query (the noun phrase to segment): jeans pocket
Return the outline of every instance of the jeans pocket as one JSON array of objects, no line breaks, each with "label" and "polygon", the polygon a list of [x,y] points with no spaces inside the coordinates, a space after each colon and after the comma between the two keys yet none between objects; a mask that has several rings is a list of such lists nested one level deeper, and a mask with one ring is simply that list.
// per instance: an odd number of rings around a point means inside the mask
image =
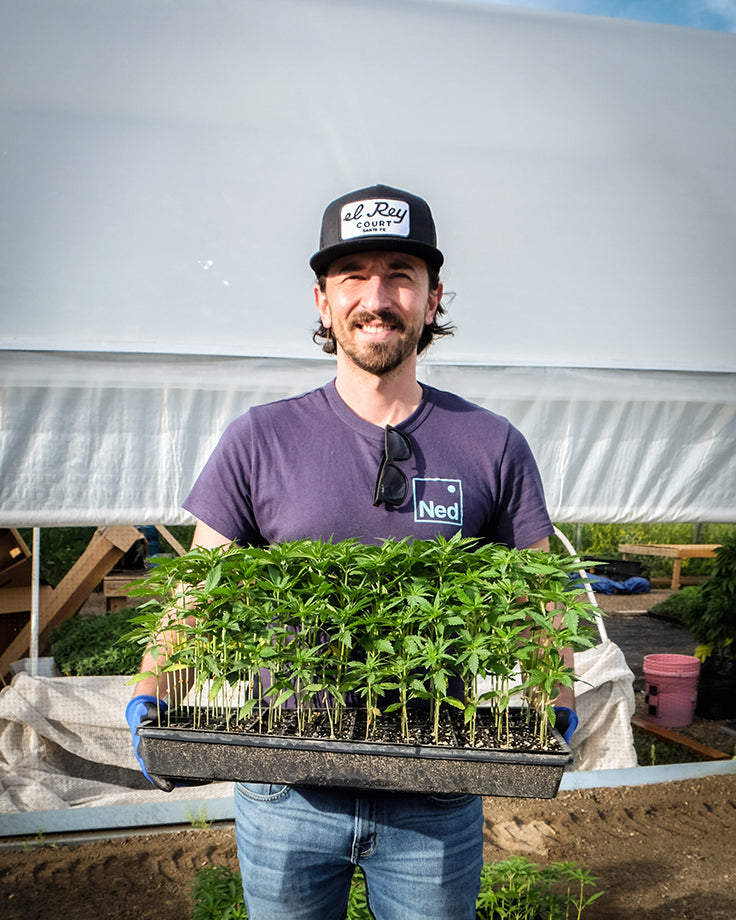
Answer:
[{"label": "jeans pocket", "polygon": [[464,805],[472,801],[478,797],[474,794],[454,793],[437,793],[428,795],[429,800],[444,807],[451,807]]},{"label": "jeans pocket", "polygon": [[241,782],[236,784],[235,788],[236,792],[248,799],[255,802],[271,802],[281,800],[288,796],[292,787],[288,785],[282,784],[257,783],[253,782]]}]

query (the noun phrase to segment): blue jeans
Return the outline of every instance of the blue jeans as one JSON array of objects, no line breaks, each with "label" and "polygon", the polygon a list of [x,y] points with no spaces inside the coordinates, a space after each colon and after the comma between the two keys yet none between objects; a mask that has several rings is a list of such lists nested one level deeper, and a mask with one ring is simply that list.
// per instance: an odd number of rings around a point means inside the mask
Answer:
[{"label": "blue jeans", "polygon": [[483,830],[482,800],[475,795],[444,796],[372,793],[363,797],[359,792],[243,782],[235,787],[236,841],[249,920],[344,920],[353,870],[359,865],[365,874],[370,907],[377,920],[475,920],[482,862]]}]

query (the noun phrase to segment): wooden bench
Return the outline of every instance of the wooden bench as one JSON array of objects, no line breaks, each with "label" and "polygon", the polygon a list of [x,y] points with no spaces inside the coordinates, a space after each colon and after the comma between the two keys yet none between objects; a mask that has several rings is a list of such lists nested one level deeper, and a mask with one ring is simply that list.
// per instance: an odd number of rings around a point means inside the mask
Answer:
[{"label": "wooden bench", "polygon": [[715,558],[715,550],[719,548],[721,544],[620,544],[618,548],[625,560],[631,554],[673,558],[673,572],[671,586],[672,591],[679,590],[681,582],[681,568],[682,560],[686,558]]}]

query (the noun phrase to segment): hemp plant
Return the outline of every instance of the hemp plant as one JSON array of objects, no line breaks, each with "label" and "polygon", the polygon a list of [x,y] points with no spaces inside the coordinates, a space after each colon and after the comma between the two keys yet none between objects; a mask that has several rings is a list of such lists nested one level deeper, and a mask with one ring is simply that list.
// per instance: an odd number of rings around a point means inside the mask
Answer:
[{"label": "hemp plant", "polygon": [[[409,740],[409,712],[416,706],[430,707],[434,742],[438,743],[441,713],[447,709],[461,712],[474,747],[479,710],[491,709],[499,743],[509,745],[509,702],[514,676],[522,671],[523,710],[545,748],[558,686],[570,686],[576,679],[563,662],[562,649],[589,647],[594,610],[568,589],[578,562],[554,554],[512,549],[458,537],[433,541],[387,540],[376,546],[349,540],[336,543],[304,540],[258,548],[227,546],[216,549],[196,549],[180,557],[162,560],[128,592],[153,598],[141,607],[128,640],[159,647],[161,657],[154,674],[181,675],[182,687],[193,679],[194,709],[208,713],[225,694],[217,716],[227,722],[255,715],[259,731],[273,731],[283,710],[295,710],[300,734],[319,711],[326,714],[333,735],[340,731],[350,708],[363,708],[368,739],[386,713],[398,712],[403,740]],[[161,640],[182,617],[167,647]]]},{"label": "hemp plant", "polygon": [[603,892],[595,890],[597,879],[575,862],[558,862],[540,866],[530,862],[524,857],[513,857],[507,860],[484,864],[481,873],[481,890],[476,904],[478,920],[537,920],[542,917],[552,920],[580,920],[584,910],[600,897]]}]

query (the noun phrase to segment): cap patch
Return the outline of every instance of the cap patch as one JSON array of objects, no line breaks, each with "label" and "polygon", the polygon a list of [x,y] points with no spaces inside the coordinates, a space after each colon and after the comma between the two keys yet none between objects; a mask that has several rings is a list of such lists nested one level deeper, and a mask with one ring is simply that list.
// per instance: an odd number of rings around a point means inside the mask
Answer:
[{"label": "cap patch", "polygon": [[340,234],[342,241],[378,234],[407,237],[410,235],[410,210],[407,202],[394,199],[368,199],[350,202],[341,208]]}]

